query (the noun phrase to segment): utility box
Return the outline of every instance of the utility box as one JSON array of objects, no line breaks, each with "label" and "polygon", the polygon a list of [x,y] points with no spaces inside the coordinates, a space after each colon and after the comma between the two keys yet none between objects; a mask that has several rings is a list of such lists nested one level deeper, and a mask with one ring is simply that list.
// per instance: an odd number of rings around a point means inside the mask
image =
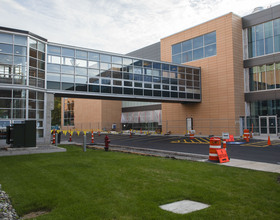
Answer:
[{"label": "utility box", "polygon": [[15,148],[28,147],[36,147],[36,120],[27,120],[23,122],[18,124],[11,124],[13,125],[7,127],[7,137],[6,142],[7,144],[11,144],[11,147]]}]

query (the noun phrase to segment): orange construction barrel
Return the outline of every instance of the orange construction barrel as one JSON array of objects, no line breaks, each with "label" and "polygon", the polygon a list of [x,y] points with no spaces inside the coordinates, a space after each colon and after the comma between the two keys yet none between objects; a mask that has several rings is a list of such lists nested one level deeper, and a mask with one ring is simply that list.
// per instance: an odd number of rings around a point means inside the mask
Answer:
[{"label": "orange construction barrel", "polygon": [[217,137],[212,137],[211,139],[210,137],[209,153],[209,160],[212,161],[219,161],[218,155],[216,151],[216,150],[221,148],[221,139]]},{"label": "orange construction barrel", "polygon": [[250,134],[249,129],[244,129],[243,136],[244,136],[244,140],[250,139]]},{"label": "orange construction barrel", "polygon": [[194,139],[194,133],[190,133],[189,135],[190,139]]}]

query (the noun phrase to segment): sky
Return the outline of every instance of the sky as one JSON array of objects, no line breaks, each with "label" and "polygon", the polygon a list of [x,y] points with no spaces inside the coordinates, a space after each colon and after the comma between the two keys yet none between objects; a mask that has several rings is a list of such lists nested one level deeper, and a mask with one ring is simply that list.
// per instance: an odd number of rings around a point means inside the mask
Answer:
[{"label": "sky", "polygon": [[29,31],[45,38],[52,42],[117,53],[125,54],[160,41],[160,39],[231,12],[240,16],[250,15],[255,8],[261,6],[265,8],[280,4],[280,0],[0,0],[0,26],[14,28]]}]

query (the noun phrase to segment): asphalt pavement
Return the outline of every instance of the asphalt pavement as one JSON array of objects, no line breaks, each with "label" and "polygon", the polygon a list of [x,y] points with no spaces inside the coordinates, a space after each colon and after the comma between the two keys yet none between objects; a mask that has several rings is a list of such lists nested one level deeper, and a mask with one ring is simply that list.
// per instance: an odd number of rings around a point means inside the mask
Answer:
[{"label": "asphalt pavement", "polygon": [[[181,136],[173,136],[151,135],[150,136],[144,135],[134,135],[108,134],[111,141],[111,145],[115,145],[133,147],[168,151],[186,153],[204,155],[209,155],[209,138],[205,137],[199,137],[192,140],[187,137]],[[251,139],[249,143],[247,143],[243,140],[236,140],[244,143],[238,144],[227,144],[227,152],[229,157],[233,159],[243,160],[267,163],[274,164],[280,164],[280,140],[275,139],[271,141],[271,146],[267,146],[267,140],[257,139]],[[104,144],[104,140],[105,134],[97,135],[99,134],[94,134],[94,143],[100,145]],[[78,135],[74,134],[72,137],[73,142],[79,143],[83,143],[83,134]],[[69,140],[69,134],[65,135],[61,134],[61,141],[65,141]],[[91,134],[87,134],[87,144],[91,144]]]}]

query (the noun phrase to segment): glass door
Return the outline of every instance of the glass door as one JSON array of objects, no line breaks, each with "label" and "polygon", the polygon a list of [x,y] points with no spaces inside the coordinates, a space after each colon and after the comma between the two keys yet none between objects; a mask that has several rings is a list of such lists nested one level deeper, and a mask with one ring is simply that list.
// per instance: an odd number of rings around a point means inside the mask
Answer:
[{"label": "glass door", "polygon": [[275,116],[260,116],[259,119],[260,131],[260,135],[277,135],[277,117]]},{"label": "glass door", "polygon": [[259,118],[260,122],[259,125],[260,123],[260,134],[262,135],[267,134],[267,126],[268,128],[267,123],[267,117],[266,116],[262,116]]},{"label": "glass door", "polygon": [[277,135],[277,117],[275,116],[268,116],[268,124],[269,134],[273,135]]}]

